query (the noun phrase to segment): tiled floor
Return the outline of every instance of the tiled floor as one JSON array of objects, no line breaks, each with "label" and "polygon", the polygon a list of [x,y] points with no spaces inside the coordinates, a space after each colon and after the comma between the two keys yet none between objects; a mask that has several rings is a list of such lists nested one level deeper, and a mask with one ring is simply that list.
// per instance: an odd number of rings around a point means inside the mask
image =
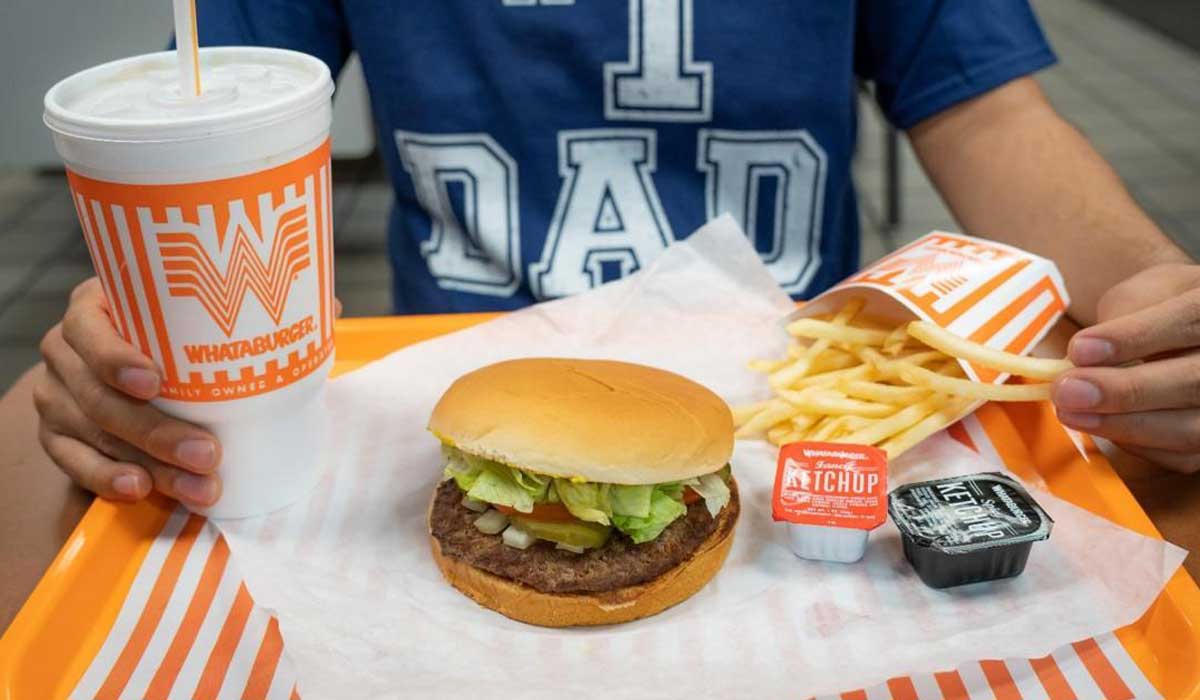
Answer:
[{"label": "tiled floor", "polygon": [[[1200,56],[1090,0],[1033,0],[1062,63],[1039,76],[1048,94],[1060,111],[1084,131],[1124,177],[1136,197],[1163,228],[1195,255],[1200,256]],[[91,274],[87,257],[62,176],[0,171],[0,391],[37,359],[37,340],[61,317],[70,288]],[[335,168],[335,218],[337,285],[347,315],[385,314],[390,308],[384,234],[391,192],[373,165],[341,164]],[[955,224],[905,143],[902,157],[903,222],[892,231],[883,226],[883,126],[870,105],[864,105],[859,154],[855,169],[862,196],[864,225],[863,261],[868,261],[934,228],[955,229]]]}]

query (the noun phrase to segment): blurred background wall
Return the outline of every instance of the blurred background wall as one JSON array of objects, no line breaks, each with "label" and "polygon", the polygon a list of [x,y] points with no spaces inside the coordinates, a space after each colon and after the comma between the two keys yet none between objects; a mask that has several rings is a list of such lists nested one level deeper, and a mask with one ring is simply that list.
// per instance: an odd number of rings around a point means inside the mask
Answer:
[{"label": "blurred background wall", "polygon": [[1107,5],[1149,26],[1175,40],[1188,45],[1194,49],[1200,50],[1200,17],[1195,0],[1101,0]]},{"label": "blurred background wall", "polygon": [[[0,129],[0,169],[58,167],[58,160],[41,118],[41,100],[49,85],[81,69],[106,61],[165,48],[172,31],[171,3],[166,0],[124,0],[53,2],[42,0],[3,0],[0,16],[0,66],[6,66],[7,80],[0,97],[0,114],[5,128]],[[375,147],[361,70],[356,59],[340,80],[334,131],[335,157],[364,157]]]}]

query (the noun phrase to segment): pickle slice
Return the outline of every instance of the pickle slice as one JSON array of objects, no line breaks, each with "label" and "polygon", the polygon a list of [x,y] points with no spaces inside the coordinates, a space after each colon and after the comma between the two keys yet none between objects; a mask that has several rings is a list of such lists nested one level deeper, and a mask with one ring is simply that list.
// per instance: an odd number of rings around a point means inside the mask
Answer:
[{"label": "pickle slice", "polygon": [[596,548],[604,545],[611,534],[612,527],[594,523],[581,521],[567,522],[552,522],[526,518],[512,515],[511,520],[524,530],[540,539],[575,547]]}]

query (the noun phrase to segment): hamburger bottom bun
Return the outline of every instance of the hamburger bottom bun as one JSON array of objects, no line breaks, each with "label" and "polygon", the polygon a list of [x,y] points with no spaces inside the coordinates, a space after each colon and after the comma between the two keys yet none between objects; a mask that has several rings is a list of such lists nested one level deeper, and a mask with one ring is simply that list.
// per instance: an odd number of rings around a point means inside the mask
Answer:
[{"label": "hamburger bottom bun", "polygon": [[433,558],[445,579],[454,587],[482,606],[524,623],[547,627],[591,626],[623,623],[656,614],[685,600],[700,590],[720,569],[733,543],[734,527],[740,508],[736,483],[731,483],[731,500],[718,515],[718,523],[712,534],[700,544],[690,558],[660,576],[645,583],[601,593],[562,594],[544,593],[522,584],[492,574],[442,554],[437,538],[430,537]]}]

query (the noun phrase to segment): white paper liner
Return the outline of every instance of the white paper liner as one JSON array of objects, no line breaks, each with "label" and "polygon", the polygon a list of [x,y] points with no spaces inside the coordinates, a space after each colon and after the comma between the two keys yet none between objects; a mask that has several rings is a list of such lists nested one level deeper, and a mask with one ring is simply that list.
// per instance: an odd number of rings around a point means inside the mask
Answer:
[{"label": "white paper liner", "polygon": [[[263,518],[221,524],[254,598],[279,616],[286,647],[299,669],[301,694],[306,698],[518,697],[801,697],[871,685],[891,676],[949,668],[977,658],[1038,657],[1065,643],[1106,632],[1134,621],[1151,603],[1186,554],[1179,548],[1121,528],[1039,490],[1034,495],[1057,522],[1051,540],[1036,544],[1026,572],[1016,579],[937,592],[922,585],[903,558],[898,533],[890,523],[873,532],[864,561],[850,565],[801,561],[789,551],[783,526],[771,521],[769,503],[777,450],[764,442],[740,441],[732,464],[744,501],[733,549],[721,573],[695,597],[653,618],[610,628],[554,630],[526,626],[479,607],[443,582],[429,554],[425,511],[441,470],[437,442],[424,431],[429,412],[444,389],[461,373],[506,358],[525,356],[607,357],[663,366],[702,382],[734,404],[768,395],[764,379],[743,369],[746,359],[780,354],[786,342],[777,321],[793,307],[729,217],[711,223],[630,278],[582,295],[521,311],[492,322],[410,347],[330,384],[330,400],[337,425],[324,479],[309,501]],[[942,435],[930,439],[893,464],[893,483],[1000,468]]]}]

